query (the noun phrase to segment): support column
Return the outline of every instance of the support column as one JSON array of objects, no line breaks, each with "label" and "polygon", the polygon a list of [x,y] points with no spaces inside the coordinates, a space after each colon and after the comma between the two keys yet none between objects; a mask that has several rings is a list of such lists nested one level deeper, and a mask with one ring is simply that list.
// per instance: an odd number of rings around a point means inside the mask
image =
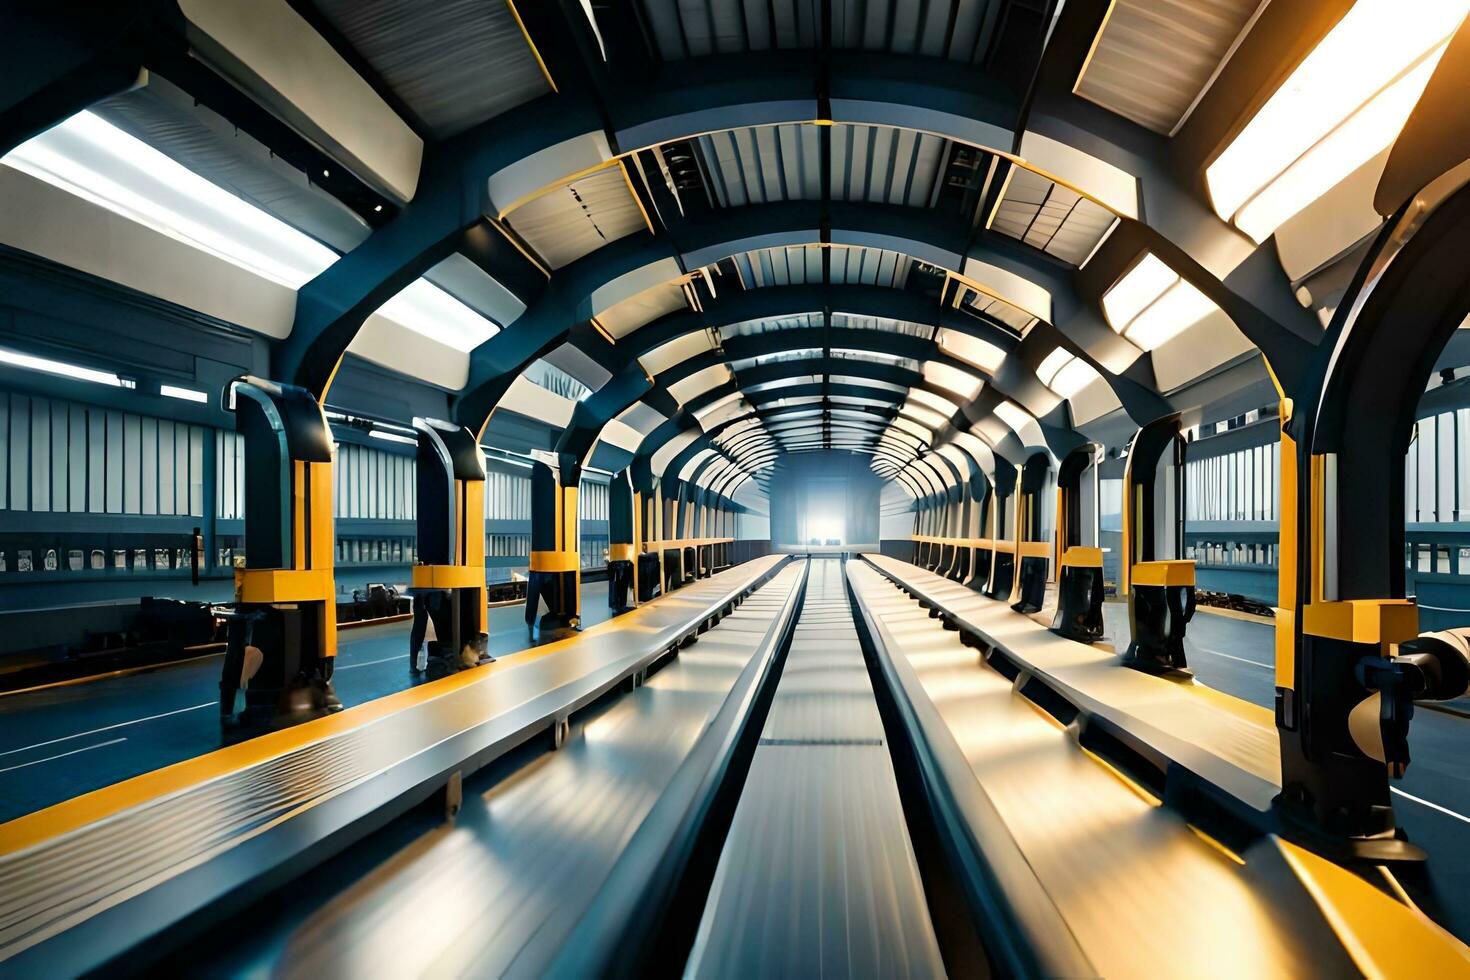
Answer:
[{"label": "support column", "polygon": [[333,440],[320,404],[308,390],[244,375],[225,388],[226,408],[234,412],[247,457],[245,491],[246,566],[235,570],[236,609],[230,620],[220,688],[220,709],[222,724],[291,722],[343,709],[331,682],[337,645],[334,567],[333,482]]},{"label": "support column", "polygon": [[538,459],[532,465],[532,511],[531,544],[525,620],[533,636],[543,639],[565,635],[580,629],[580,536],[578,502],[581,467],[575,459],[562,453],[554,463]]},{"label": "support column", "polygon": [[1122,660],[1127,665],[1153,673],[1188,671],[1183,642],[1186,626],[1195,610],[1195,562],[1182,559],[1184,443],[1177,414],[1156,420],[1141,428],[1131,443],[1125,467],[1120,591],[1128,595],[1130,644]]},{"label": "support column", "polygon": [[634,492],[628,470],[621,470],[609,481],[609,549],[608,556],[609,608],[616,614],[637,606],[639,599],[639,578],[638,559],[641,548],[639,529],[641,522],[639,495]]},{"label": "support column", "polygon": [[475,437],[467,428],[439,420],[415,418],[412,423],[419,439],[416,463],[418,563],[412,569],[413,623],[410,635],[410,669],[439,676],[489,662],[486,601],[484,496],[486,477],[484,456]]},{"label": "support column", "polygon": [[[1072,451],[1059,465],[1058,474],[1056,535],[1058,556],[1057,574],[1058,592],[1057,612],[1050,628],[1059,635],[1081,642],[1090,643],[1100,639],[1103,633],[1103,586],[1102,553],[1093,536],[1087,533],[1087,528],[1095,526],[1095,516],[1089,517],[1084,499],[1084,481],[1093,468],[1094,449],[1090,445]],[[1092,503],[1095,515],[1096,501],[1094,496]]]}]

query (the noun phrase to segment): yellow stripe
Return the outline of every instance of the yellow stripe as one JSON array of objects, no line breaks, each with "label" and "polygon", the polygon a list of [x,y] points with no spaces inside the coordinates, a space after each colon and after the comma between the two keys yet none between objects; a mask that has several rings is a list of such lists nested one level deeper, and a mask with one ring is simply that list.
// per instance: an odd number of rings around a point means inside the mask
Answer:
[{"label": "yellow stripe", "polygon": [[545,63],[536,45],[530,35],[515,5],[514,0],[506,0],[506,4],[522,34],[548,84],[554,93],[559,93],[558,88]]},{"label": "yellow stripe", "polygon": [[568,572],[580,570],[580,554],[576,551],[532,551],[529,557],[529,570],[539,572]]},{"label": "yellow stripe", "polygon": [[[564,651],[580,639],[575,636],[524,651],[513,658],[492,663],[362,704],[329,716],[257,737],[78,796],[0,825],[0,856],[16,853],[131,808],[270,761],[320,741],[363,728],[398,712],[409,710],[477,683],[499,683],[499,672],[515,669],[529,662]],[[606,625],[614,629],[638,630],[639,610]]]}]

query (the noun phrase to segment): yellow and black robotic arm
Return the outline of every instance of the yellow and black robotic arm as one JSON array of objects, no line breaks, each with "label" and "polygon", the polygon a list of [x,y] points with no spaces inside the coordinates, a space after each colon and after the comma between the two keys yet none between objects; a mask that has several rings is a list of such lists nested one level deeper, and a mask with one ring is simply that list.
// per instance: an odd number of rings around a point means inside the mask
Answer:
[{"label": "yellow and black robotic arm", "polygon": [[485,459],[473,434],[465,427],[433,419],[415,418],[412,423],[417,435],[417,533],[418,559],[412,571],[414,619],[410,637],[411,669],[446,674],[489,661],[485,577]]},{"label": "yellow and black robotic arm", "polygon": [[235,570],[235,610],[230,619],[220,691],[221,723],[282,723],[342,709],[331,682],[337,643],[334,567],[333,482],[333,438],[316,396],[305,389],[244,375],[225,387],[226,409],[234,413],[245,451],[245,565]]}]

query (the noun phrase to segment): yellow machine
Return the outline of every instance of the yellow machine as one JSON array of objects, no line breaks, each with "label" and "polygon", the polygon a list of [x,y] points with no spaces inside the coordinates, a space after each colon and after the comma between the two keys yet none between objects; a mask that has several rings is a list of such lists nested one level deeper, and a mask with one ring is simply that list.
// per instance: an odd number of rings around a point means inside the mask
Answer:
[{"label": "yellow machine", "polygon": [[418,438],[417,471],[417,528],[418,562],[411,571],[414,617],[410,640],[411,669],[438,675],[489,662],[486,617],[484,494],[486,474],[483,455],[473,434],[465,427],[433,419],[415,418],[412,422]]},{"label": "yellow machine", "polygon": [[226,408],[234,412],[245,450],[245,567],[235,569],[235,611],[229,620],[228,641],[220,687],[221,720],[225,726],[251,722],[288,722],[342,709],[331,682],[337,642],[333,564],[335,547],[332,505],[333,439],[319,403],[307,389],[246,376],[233,381],[225,390]]},{"label": "yellow machine", "polygon": [[1177,414],[1143,425],[1132,441],[1125,466],[1121,574],[1120,591],[1127,593],[1131,642],[1124,656],[1124,664],[1151,672],[1186,672],[1187,660],[1183,644],[1186,625],[1195,612],[1195,563],[1180,557],[1184,509],[1183,492],[1184,445]]},{"label": "yellow machine", "polygon": [[537,636],[548,637],[580,629],[580,530],[578,500],[581,466],[573,459],[562,453],[556,466],[538,459],[532,466],[532,523],[525,619],[528,629]]}]

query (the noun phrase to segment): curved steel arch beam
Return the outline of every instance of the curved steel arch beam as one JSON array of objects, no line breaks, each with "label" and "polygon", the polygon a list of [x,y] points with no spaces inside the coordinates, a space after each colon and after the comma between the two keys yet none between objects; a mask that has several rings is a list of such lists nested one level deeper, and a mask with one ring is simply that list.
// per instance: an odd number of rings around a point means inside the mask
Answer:
[{"label": "curved steel arch beam", "polygon": [[[853,359],[806,358],[783,361],[744,371],[739,381],[733,380],[695,397],[682,407],[681,412],[694,413],[730,394],[740,392],[743,387],[786,378],[834,373],[886,382],[908,389],[919,388],[944,397],[952,397],[948,391],[923,378],[921,374],[892,365]],[[968,417],[985,418],[1003,398],[987,387],[963,410]],[[996,445],[995,450],[1019,462],[1025,461],[1026,449],[1015,435],[1008,435]],[[951,421],[935,433],[935,439],[939,440],[961,430]],[[640,400],[648,401],[666,390],[656,387]]]},{"label": "curved steel arch beam", "polygon": [[[611,94],[550,96],[519,108],[428,149],[415,204],[302,290],[295,327],[273,363],[285,380],[327,374],[339,358],[363,320],[383,298],[391,296],[456,247],[465,234],[542,184],[546,162],[557,149],[579,169],[611,159],[626,149],[653,145],[703,132],[779,122],[805,122],[816,118],[812,82],[817,68],[809,52],[775,52],[768,58],[703,58],[681,63],[677,89],[624,84]],[[995,88],[983,71],[941,60],[864,52],[863,58],[834,58],[830,102],[834,117],[843,122],[914,127],[1000,151],[1019,146],[1011,127],[1017,107],[1011,98],[975,95]],[[526,303],[536,298],[536,279],[502,248],[483,262]],[[1192,207],[1150,208],[1148,214],[1186,213],[1200,221],[1212,219],[1197,191],[1187,192],[1180,181],[1150,171],[1144,181],[1164,184]],[[1072,123],[1078,142],[1127,156],[1133,149],[1111,146],[1111,129],[1091,119]],[[1301,309],[1293,307],[1283,281],[1274,290],[1271,317],[1297,329],[1303,341],[1309,336]],[[1266,325],[1238,324],[1276,364],[1278,344]],[[1146,247],[1176,257],[1186,252],[1135,221]],[[1186,256],[1186,277],[1213,278]],[[772,65],[752,78],[752,60]]]}]

